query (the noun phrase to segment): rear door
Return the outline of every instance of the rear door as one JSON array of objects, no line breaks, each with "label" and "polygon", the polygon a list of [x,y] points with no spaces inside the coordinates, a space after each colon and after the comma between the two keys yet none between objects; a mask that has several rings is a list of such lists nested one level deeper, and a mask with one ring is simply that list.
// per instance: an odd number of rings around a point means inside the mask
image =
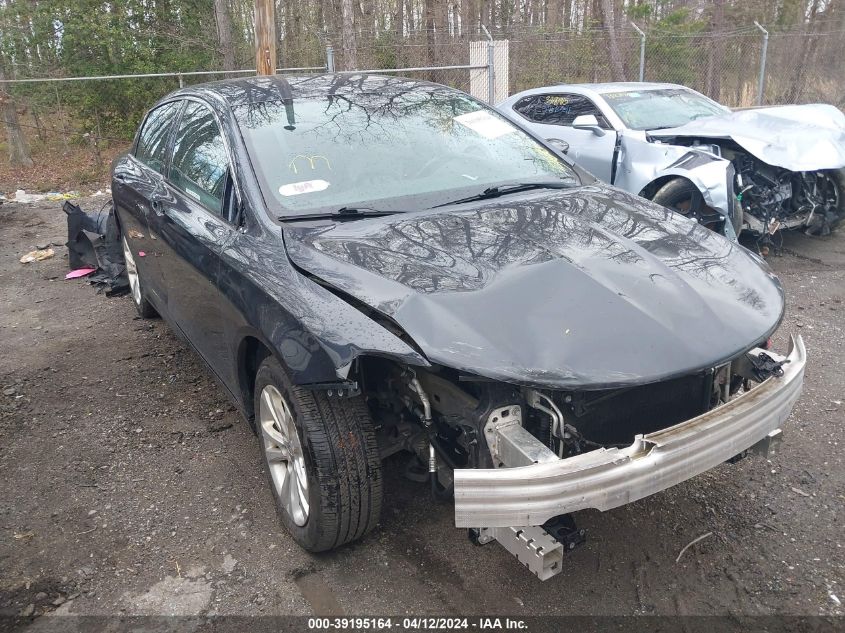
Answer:
[{"label": "rear door", "polygon": [[172,320],[216,373],[225,379],[221,372],[232,363],[224,334],[224,317],[217,284],[222,248],[237,230],[225,215],[224,208],[229,209],[234,195],[227,146],[214,114],[208,105],[194,100],[188,100],[181,114],[174,136],[167,180],[163,191],[152,200],[149,220],[151,231],[159,242],[161,277],[167,296],[167,310]]},{"label": "rear door", "polygon": [[[612,164],[617,134],[596,105],[587,96],[571,93],[550,92],[525,97],[514,104],[513,109],[521,116],[529,121],[533,130],[546,139],[561,139],[569,144],[567,156],[605,182],[611,182]],[[607,132],[602,137],[589,130],[576,129],[572,127],[573,120],[582,115],[595,115],[600,127]]]},{"label": "rear door", "polygon": [[168,146],[182,102],[174,101],[162,105],[150,111],[142,124],[133,150],[115,163],[112,178],[112,194],[123,235],[133,254],[147,294],[157,307],[163,307],[166,302],[166,298],[159,273],[156,243],[149,232],[149,215],[151,211],[151,201],[164,191],[164,178]]}]

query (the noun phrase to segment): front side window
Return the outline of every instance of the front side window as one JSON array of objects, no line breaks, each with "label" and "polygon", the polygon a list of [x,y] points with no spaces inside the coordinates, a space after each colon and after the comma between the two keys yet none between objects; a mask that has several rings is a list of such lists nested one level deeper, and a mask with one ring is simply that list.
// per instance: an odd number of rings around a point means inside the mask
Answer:
[{"label": "front side window", "polygon": [[278,216],[331,212],[346,206],[399,212],[428,208],[502,184],[547,181],[577,186],[577,176],[568,164],[499,113],[452,89],[398,79],[386,81],[380,89],[367,92],[352,90],[340,94],[299,97],[284,101],[253,102],[233,108],[250,154],[251,161],[268,204]]},{"label": "front side window", "polygon": [[145,120],[138,141],[135,153],[136,158],[151,168],[160,173],[164,172],[167,144],[173,124],[181,102],[172,102],[163,105],[151,111]]},{"label": "front side window", "polygon": [[629,128],[637,130],[649,130],[676,127],[686,124],[696,119],[728,113],[728,109],[705,97],[687,89],[679,88],[617,92],[602,95],[607,103]]},{"label": "front side window", "polygon": [[550,125],[571,126],[576,117],[583,115],[594,115],[598,120],[600,126],[606,129],[610,127],[603,115],[591,100],[582,95],[572,94],[541,94],[523,98],[514,105],[514,110],[533,122]]},{"label": "front side window", "polygon": [[205,106],[196,102],[189,102],[181,117],[175,140],[169,175],[169,181],[182,191],[216,213],[221,213],[229,167],[227,154],[221,132],[211,111]]}]

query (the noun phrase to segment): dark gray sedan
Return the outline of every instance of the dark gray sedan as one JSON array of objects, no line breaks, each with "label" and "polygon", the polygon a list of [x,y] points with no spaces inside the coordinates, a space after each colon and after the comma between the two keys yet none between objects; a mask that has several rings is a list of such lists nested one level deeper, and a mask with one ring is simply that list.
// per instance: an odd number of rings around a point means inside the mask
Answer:
[{"label": "dark gray sedan", "polygon": [[594,180],[539,139],[463,92],[428,83],[395,78],[344,75],[287,79],[268,77],[227,81],[183,89],[164,98],[147,113],[131,151],[114,163],[112,188],[134,303],[144,318],[160,314],[198,352],[256,431],[282,521],[296,541],[309,551],[327,550],[359,538],[377,525],[382,502],[382,459],[404,453],[408,477],[427,482],[433,497],[454,500],[456,523],[481,543],[497,540],[543,579],[560,571],[562,553],[584,539],[569,513],[586,508],[607,509],[653,494],[753,448],[767,450],[801,392],[805,356],[800,337],[785,357],[767,348],[784,312],[783,290],[764,262],[739,245],[672,211]]}]

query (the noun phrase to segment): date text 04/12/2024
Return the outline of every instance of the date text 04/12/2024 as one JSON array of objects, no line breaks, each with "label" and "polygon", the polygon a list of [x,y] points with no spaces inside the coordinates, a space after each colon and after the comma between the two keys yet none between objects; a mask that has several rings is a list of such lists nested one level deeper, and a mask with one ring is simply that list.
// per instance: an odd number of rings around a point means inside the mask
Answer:
[{"label": "date text 04/12/2024", "polygon": [[443,630],[484,630],[488,631],[513,630],[527,630],[527,623],[523,620],[519,619],[492,617],[465,618],[429,617],[406,617],[402,618],[380,617],[342,617],[338,618],[308,618],[308,631],[349,630],[385,630],[396,629],[400,631]]}]

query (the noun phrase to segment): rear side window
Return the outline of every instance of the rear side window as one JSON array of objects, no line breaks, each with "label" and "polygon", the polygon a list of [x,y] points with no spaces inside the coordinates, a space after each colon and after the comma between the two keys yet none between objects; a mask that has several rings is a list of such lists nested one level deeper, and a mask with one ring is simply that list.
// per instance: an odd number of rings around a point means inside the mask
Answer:
[{"label": "rear side window", "polygon": [[151,111],[144,122],[139,138],[135,156],[142,162],[159,173],[164,173],[167,143],[175,120],[175,116],[181,103],[177,102],[172,102],[161,106]]},{"label": "rear side window", "polygon": [[172,184],[214,212],[221,213],[229,166],[222,134],[211,111],[206,106],[192,101],[186,107],[181,117],[175,140],[169,175]]},{"label": "rear side window", "polygon": [[595,115],[602,128],[609,129],[609,124],[599,110],[590,99],[582,95],[572,94],[540,94],[526,97],[518,101],[514,106],[514,110],[526,118],[537,123],[552,125],[571,126],[575,118],[582,115]]}]

